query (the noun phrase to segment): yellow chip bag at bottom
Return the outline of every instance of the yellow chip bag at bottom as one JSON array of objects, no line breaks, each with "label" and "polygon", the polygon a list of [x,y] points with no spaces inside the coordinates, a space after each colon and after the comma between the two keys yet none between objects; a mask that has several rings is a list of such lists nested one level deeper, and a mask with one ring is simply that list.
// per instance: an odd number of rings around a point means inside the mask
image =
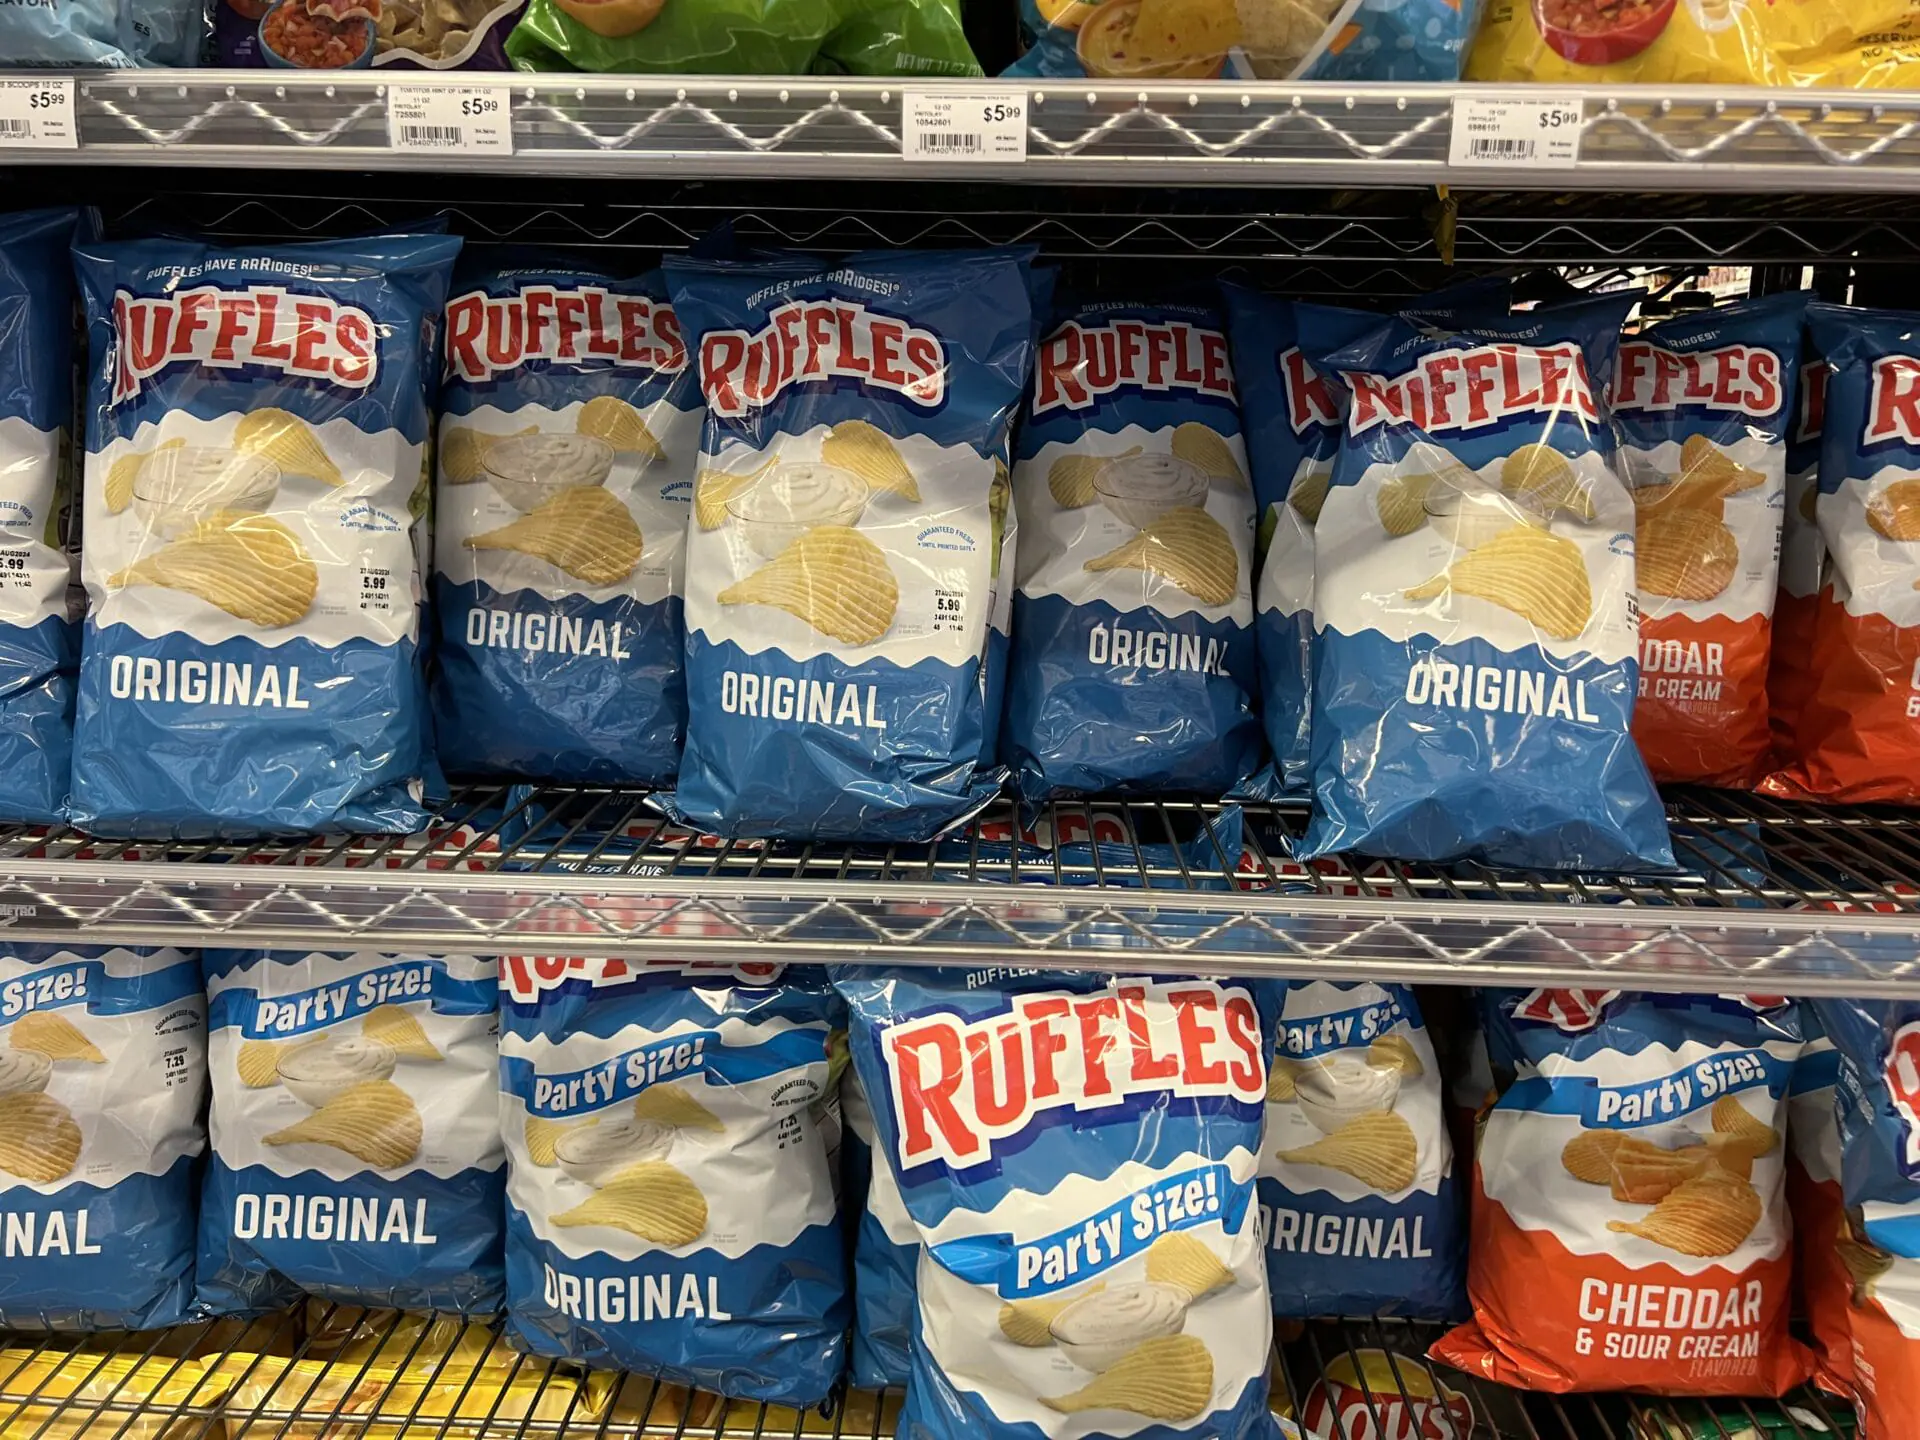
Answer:
[{"label": "yellow chip bag at bottom", "polygon": [[[1466,79],[1476,81],[1606,84],[1641,83],[1786,84],[1769,43],[1772,7],[1763,0],[1624,0],[1607,6],[1596,0],[1490,0],[1479,36],[1468,61]],[[1818,0],[1817,9],[1834,0]]]},{"label": "yellow chip bag at bottom", "polygon": [[[83,1347],[75,1351],[11,1348],[0,1352],[0,1435],[30,1437],[34,1440],[84,1440],[95,1435],[113,1436],[113,1440],[183,1440],[202,1433],[224,1387],[211,1377],[205,1361],[144,1354],[111,1356]],[[130,1415],[136,1404],[153,1413]]]}]

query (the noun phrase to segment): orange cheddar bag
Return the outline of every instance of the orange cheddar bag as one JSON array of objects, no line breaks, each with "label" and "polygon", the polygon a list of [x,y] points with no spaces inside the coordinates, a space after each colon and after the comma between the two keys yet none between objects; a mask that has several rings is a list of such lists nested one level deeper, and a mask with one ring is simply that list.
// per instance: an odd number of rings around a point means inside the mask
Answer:
[{"label": "orange cheddar bag", "polygon": [[1795,1292],[1798,1311],[1807,1318],[1816,1358],[1815,1382],[1839,1395],[1852,1396],[1853,1368],[1850,1310],[1853,1281],[1841,1248],[1848,1233],[1842,1182],[1841,1140],[1835,1105],[1839,1055],[1809,1009],[1802,1012],[1807,1044],[1793,1071],[1788,1102],[1787,1194],[1795,1233]]}]

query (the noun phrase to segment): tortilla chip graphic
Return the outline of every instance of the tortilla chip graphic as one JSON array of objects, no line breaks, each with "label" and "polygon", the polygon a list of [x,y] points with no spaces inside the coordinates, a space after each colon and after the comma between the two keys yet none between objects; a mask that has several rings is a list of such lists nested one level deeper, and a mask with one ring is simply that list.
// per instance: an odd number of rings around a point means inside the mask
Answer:
[{"label": "tortilla chip graphic", "polygon": [[1424,600],[1453,592],[1475,596],[1512,611],[1549,636],[1562,640],[1576,639],[1592,620],[1592,600],[1585,559],[1576,543],[1530,525],[1517,524],[1467,552],[1439,574],[1404,593],[1408,600]]},{"label": "tortilla chip graphic", "polygon": [[473,484],[485,477],[484,463],[487,450],[500,440],[538,434],[538,427],[530,426],[503,434],[495,434],[464,425],[447,428],[441,439],[439,460],[441,473],[448,483],[458,485]]},{"label": "tortilla chip graphic", "polygon": [[686,1175],[666,1162],[646,1160],[619,1173],[612,1181],[573,1209],[551,1216],[551,1224],[564,1227],[598,1227],[622,1229],[646,1241],[671,1249],[690,1244],[706,1231],[709,1210],[704,1196]]},{"label": "tortilla chip graphic", "polygon": [[1636,564],[1639,589],[1650,594],[1694,602],[1713,600],[1727,589],[1737,572],[1739,560],[1738,542],[1729,528],[1713,515],[1697,509],[1671,508],[1656,512],[1641,512],[1636,534]]},{"label": "tortilla chip graphic", "polygon": [[1873,496],[1866,506],[1868,523],[1875,532],[1888,540],[1903,542],[1920,540],[1920,478],[1893,482]]},{"label": "tortilla chip graphic", "polygon": [[552,1168],[557,1164],[556,1149],[557,1141],[573,1127],[573,1123],[529,1115],[524,1122],[524,1136],[530,1159],[537,1167]]},{"label": "tortilla chip graphic", "polygon": [[1064,1310],[1081,1297],[1104,1290],[1104,1283],[1097,1283],[1077,1294],[1061,1298],[1015,1300],[1005,1302],[1000,1306],[997,1317],[998,1325],[1005,1338],[1024,1348],[1041,1348],[1053,1344],[1050,1323]]},{"label": "tortilla chip graphic", "polygon": [[1190,1419],[1204,1412],[1212,1400],[1214,1369],[1213,1358],[1205,1343],[1193,1335],[1179,1334],[1146,1340],[1081,1389],[1059,1397],[1039,1397],[1048,1408],[1068,1414],[1094,1410],[1117,1410],[1169,1422]]},{"label": "tortilla chip graphic", "polygon": [[377,1169],[390,1170],[406,1167],[417,1156],[423,1137],[421,1115],[409,1096],[390,1081],[380,1080],[356,1084],[294,1124],[263,1137],[267,1145],[316,1144],[340,1150]]},{"label": "tortilla chip graphic", "polygon": [[1286,1056],[1276,1056],[1271,1065],[1268,1079],[1267,1098],[1269,1102],[1292,1102],[1296,1096],[1296,1077],[1300,1068],[1297,1062]]},{"label": "tortilla chip graphic", "polygon": [[1424,1073],[1424,1065],[1417,1051],[1407,1036],[1396,1034],[1378,1036],[1368,1047],[1367,1063],[1372,1068],[1397,1070],[1406,1078],[1418,1077]]},{"label": "tortilla chip graphic", "polygon": [[776,457],[770,455],[751,470],[735,473],[713,469],[703,469],[696,475],[693,497],[693,512],[696,521],[703,530],[717,529],[728,517],[727,504],[750,489],[776,462]]},{"label": "tortilla chip graphic", "polygon": [[70,1110],[58,1100],[40,1091],[23,1091],[0,1096],[0,1170],[33,1184],[53,1184],[69,1175],[77,1163],[82,1146],[82,1133]]},{"label": "tortilla chip graphic", "polygon": [[1735,1095],[1724,1095],[1715,1101],[1710,1111],[1711,1126],[1717,1135],[1725,1136],[1756,1158],[1772,1153],[1781,1142],[1778,1131],[1746,1108]]},{"label": "tortilla chip graphic", "polygon": [[1332,473],[1330,468],[1316,466],[1296,477],[1287,497],[1288,502],[1310,526],[1316,525],[1330,491]]},{"label": "tortilla chip graphic", "polygon": [[1234,1282],[1233,1273],[1202,1240],[1186,1232],[1174,1231],[1162,1235],[1149,1246],[1145,1258],[1146,1279],[1150,1282],[1166,1283],[1183,1288],[1196,1299]]},{"label": "tortilla chip graphic", "polygon": [[369,1038],[387,1044],[399,1057],[421,1061],[436,1062],[444,1060],[444,1055],[431,1041],[417,1018],[400,1005],[383,1004],[368,1012],[362,1022],[363,1033]]},{"label": "tortilla chip graphic", "polygon": [[917,482],[891,439],[870,422],[855,419],[843,421],[833,426],[821,444],[821,462],[859,474],[872,489],[892,493],[914,503],[921,499]]},{"label": "tortilla chip graphic", "polygon": [[236,1055],[236,1072],[243,1085],[251,1089],[267,1088],[278,1081],[278,1063],[283,1047],[279,1043],[258,1039],[245,1041]]},{"label": "tortilla chip graphic", "polygon": [[465,547],[475,550],[510,551],[531,555],[593,586],[610,586],[626,581],[638,564],[644,549],[644,536],[624,503],[600,486],[576,486],[563,490],[533,510],[503,526],[466,539]]},{"label": "tortilla chip graphic", "polygon": [[1724,497],[1759,487],[1766,482],[1766,474],[1737,462],[1705,435],[1696,434],[1688,437],[1682,444],[1679,483]]},{"label": "tortilla chip graphic", "polygon": [[1668,1249],[1702,1259],[1730,1255],[1748,1238],[1763,1216],[1763,1201],[1752,1183],[1712,1168],[1699,1176],[1684,1182],[1665,1195],[1647,1216],[1635,1222],[1611,1221],[1609,1231],[1637,1236]]},{"label": "tortilla chip graphic", "polygon": [[1616,1131],[1590,1129],[1581,1131],[1563,1146],[1561,1157],[1563,1166],[1576,1180],[1595,1185],[1611,1185],[1614,1157],[1627,1137]]},{"label": "tortilla chip graphic", "polygon": [[10,1042],[13,1049],[35,1051],[54,1061],[82,1061],[93,1064],[105,1064],[106,1057],[73,1022],[56,1013],[41,1011],[28,1013],[10,1028]]},{"label": "tortilla chip graphic", "polygon": [[1216,431],[1203,423],[1190,421],[1176,426],[1170,444],[1172,456],[1198,467],[1212,479],[1225,481],[1242,489],[1246,488],[1247,481],[1240,464],[1227,440]]},{"label": "tortilla chip graphic", "polygon": [[783,609],[822,634],[852,646],[870,645],[882,638],[893,624],[899,597],[897,580],[878,546],[852,527],[823,525],[807,530],[764,566],[719,593],[721,605],[760,604]]},{"label": "tortilla chip graphic", "polygon": [[275,628],[296,623],[309,612],[318,589],[319,571],[295,535],[281,522],[264,515],[220,510],[184,535],[108,578],[109,587],[122,588],[143,583],[188,593],[260,628]]},{"label": "tortilla chip graphic", "polygon": [[1690,1145],[1669,1149],[1632,1139],[1614,1152],[1610,1190],[1613,1200],[1630,1204],[1656,1204],[1682,1184],[1703,1174],[1714,1163],[1710,1150],[1705,1145]]},{"label": "tortilla chip graphic", "polygon": [[1183,61],[1221,57],[1238,42],[1241,34],[1238,9],[1233,0],[1142,0],[1131,32],[1129,58],[1140,67],[1170,66]]},{"label": "tortilla chip graphic", "polygon": [[240,418],[233,435],[232,446],[245,453],[258,454],[274,461],[284,473],[308,476],[336,488],[345,482],[342,473],[328,455],[311,425],[286,410],[269,407],[248,412]]},{"label": "tortilla chip graphic", "polygon": [[1141,454],[1141,447],[1133,446],[1113,457],[1071,454],[1056,459],[1048,471],[1048,489],[1056,504],[1063,509],[1079,509],[1091,504],[1096,496],[1095,480],[1103,468],[1113,459],[1127,459]]},{"label": "tortilla chip graphic", "polygon": [[103,488],[103,496],[108,513],[117,515],[127,510],[132,501],[135,482],[141,469],[152,455],[160,451],[180,448],[185,444],[182,439],[175,438],[163,442],[149,450],[129,452],[113,462],[109,469]]},{"label": "tortilla chip graphic", "polygon": [[1587,521],[1595,520],[1597,514],[1589,488],[1579,478],[1569,459],[1549,445],[1531,444],[1519,447],[1508,456],[1501,469],[1501,487],[1509,493],[1527,497],[1536,505]]},{"label": "tortilla chip graphic", "polygon": [[576,433],[604,440],[617,452],[641,455],[647,462],[659,462],[667,458],[663,448],[636,407],[614,396],[597,396],[585,403],[576,421]]},{"label": "tortilla chip graphic", "polygon": [[1089,573],[1131,568],[1155,575],[1209,605],[1223,605],[1233,601],[1239,582],[1238,560],[1227,530],[1202,508],[1189,506],[1168,510],[1119,547],[1084,563]]},{"label": "tortilla chip graphic", "polygon": [[632,1112],[635,1119],[678,1128],[723,1132],[725,1127],[718,1117],[680,1084],[655,1084],[637,1095],[633,1101]]},{"label": "tortilla chip graphic", "polygon": [[1417,1176],[1418,1142],[1410,1123],[1390,1109],[1364,1113],[1322,1138],[1304,1146],[1277,1152],[1280,1161],[1317,1165],[1349,1174],[1380,1193],[1393,1193],[1408,1188]]}]

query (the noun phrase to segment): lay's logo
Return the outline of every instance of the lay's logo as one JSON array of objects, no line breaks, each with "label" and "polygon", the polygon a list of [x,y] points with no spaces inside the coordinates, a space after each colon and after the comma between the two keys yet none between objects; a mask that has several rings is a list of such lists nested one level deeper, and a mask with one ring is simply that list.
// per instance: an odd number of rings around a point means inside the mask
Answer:
[{"label": "lay's logo", "polygon": [[1872,365],[1868,420],[1863,440],[1866,445],[1897,441],[1920,446],[1920,356],[1892,355],[1877,358]]},{"label": "lay's logo", "polygon": [[1296,347],[1278,353],[1275,363],[1283,382],[1287,399],[1289,424],[1296,434],[1337,424],[1340,415],[1333,394],[1323,378],[1307,362],[1302,351]]},{"label": "lay's logo", "polygon": [[603,957],[504,955],[500,963],[500,983],[510,1000],[525,1004],[537,1003],[544,994],[571,983],[596,989],[625,985],[646,977],[669,975],[703,978],[731,978],[745,985],[773,984],[784,967],[776,964],[726,964],[718,962],[688,962],[677,965],[650,965]]},{"label": "lay's logo", "polygon": [[899,1125],[899,1154],[903,1170],[936,1160],[960,1170],[991,1159],[994,1142],[1019,1134],[1041,1113],[1070,1106],[1081,1114],[1115,1106],[1142,1094],[1225,1097],[1256,1105],[1265,1103],[1266,1078],[1259,1018],[1250,995],[1209,982],[1126,980],[1091,994],[1051,993],[1016,996],[1011,1011],[971,1022],[949,1013],[934,1013],[901,1022],[883,1032],[882,1048]]},{"label": "lay's logo", "polygon": [[1514,1020],[1551,1025],[1571,1033],[1590,1029],[1600,1021],[1607,1006],[1622,994],[1617,990],[1535,989],[1523,997],[1514,1007]]},{"label": "lay's logo", "polygon": [[277,286],[252,286],[240,292],[205,286],[156,297],[140,297],[121,289],[114,296],[115,365],[111,404],[135,398],[145,381],[169,365],[189,362],[216,369],[263,368],[352,390],[367,389],[377,376],[376,326],[367,311],[316,296],[291,293]]},{"label": "lay's logo", "polygon": [[1346,373],[1354,395],[1348,421],[1350,433],[1357,435],[1383,424],[1411,425],[1424,432],[1466,431],[1526,413],[1569,414],[1596,423],[1599,415],[1580,345],[1569,343],[1542,347],[1502,344],[1440,351],[1424,356],[1414,368],[1392,379],[1359,371]]},{"label": "lay's logo", "polygon": [[1900,1027],[1892,1036],[1884,1069],[1884,1078],[1895,1108],[1903,1123],[1904,1135],[1903,1165],[1910,1171],[1920,1166],[1920,1019]]},{"label": "lay's logo", "polygon": [[646,296],[614,293],[597,286],[566,287],[532,284],[501,298],[478,290],[455,298],[446,307],[447,375],[476,383],[535,361],[566,365],[602,364],[675,375],[685,370],[686,353],[678,320],[670,306]]},{"label": "lay's logo", "polygon": [[1765,418],[1777,412],[1785,400],[1781,361],[1778,353],[1763,347],[1732,345],[1705,351],[1678,353],[1644,342],[1629,342],[1620,347],[1612,400],[1614,410],[1671,411],[1686,407]]},{"label": "lay's logo", "polygon": [[1231,402],[1236,395],[1227,341],[1224,334],[1187,323],[1119,320],[1094,328],[1068,321],[1039,346],[1031,411],[1035,416],[1060,407],[1073,411],[1085,409],[1101,397],[1125,388],[1164,393],[1182,389]]},{"label": "lay's logo", "polygon": [[797,300],[769,309],[767,326],[754,333],[738,330],[709,332],[701,339],[700,380],[709,409],[731,419],[765,407],[790,385],[843,378],[858,381],[863,388],[893,391],[930,410],[944,403],[948,364],[943,344],[936,334],[846,300]]}]

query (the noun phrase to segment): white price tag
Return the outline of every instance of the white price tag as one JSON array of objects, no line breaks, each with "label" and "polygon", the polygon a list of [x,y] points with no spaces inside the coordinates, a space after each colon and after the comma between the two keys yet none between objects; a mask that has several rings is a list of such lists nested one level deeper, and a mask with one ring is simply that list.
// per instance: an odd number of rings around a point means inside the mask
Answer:
[{"label": "white price tag", "polygon": [[1578,99],[1463,95],[1453,101],[1449,164],[1458,167],[1570,168],[1578,165],[1582,134],[1583,106]]},{"label": "white price tag", "polygon": [[403,83],[388,79],[389,146],[394,150],[423,153],[484,153],[508,155],[512,153],[511,89],[504,85],[450,85]]},{"label": "white price tag", "polygon": [[18,147],[78,149],[76,117],[75,82],[71,77],[0,81],[0,147]]},{"label": "white price tag", "polygon": [[906,90],[903,95],[903,155],[906,160],[969,163],[1023,163],[1027,158],[1027,94],[1020,86],[980,89]]}]

